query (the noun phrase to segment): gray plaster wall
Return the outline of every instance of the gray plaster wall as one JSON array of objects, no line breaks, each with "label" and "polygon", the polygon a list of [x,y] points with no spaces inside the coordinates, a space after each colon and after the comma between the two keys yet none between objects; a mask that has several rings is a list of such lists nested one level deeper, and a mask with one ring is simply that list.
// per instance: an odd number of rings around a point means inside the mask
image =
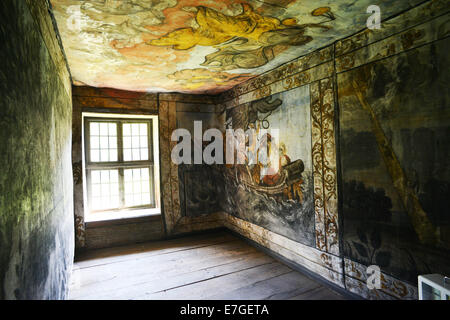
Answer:
[{"label": "gray plaster wall", "polygon": [[[46,2],[39,0],[39,5],[28,5],[26,0],[2,0],[0,4],[0,36],[2,40],[2,48],[0,52],[0,165],[0,299],[64,299],[67,295],[69,279],[73,261],[74,244],[73,197],[73,183],[71,163],[71,136],[72,106],[70,90],[67,90],[68,73],[61,72],[62,67],[56,63],[59,47],[50,46],[44,30],[49,30],[47,23],[44,28],[42,23],[50,21],[47,10],[36,11],[36,6],[46,6]],[[43,16],[36,20],[36,12]]]}]

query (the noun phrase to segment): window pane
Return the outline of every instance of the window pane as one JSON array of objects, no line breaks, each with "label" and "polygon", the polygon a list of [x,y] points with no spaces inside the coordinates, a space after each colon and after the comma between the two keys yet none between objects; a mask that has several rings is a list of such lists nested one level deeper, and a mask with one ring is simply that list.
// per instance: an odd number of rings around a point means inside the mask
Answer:
[{"label": "window pane", "polygon": [[130,161],[132,160],[132,156],[131,149],[124,149],[123,152],[124,161]]},{"label": "window pane", "polygon": [[109,170],[102,170],[100,171],[101,179],[101,183],[109,183]]},{"label": "window pane", "polygon": [[124,161],[140,161],[149,159],[148,152],[149,145],[148,136],[148,123],[128,123],[123,125],[123,135],[124,157]]},{"label": "window pane", "polygon": [[93,183],[100,183],[100,172],[98,171],[92,171],[91,175],[91,179]]},{"label": "window pane", "polygon": [[140,126],[140,135],[142,136],[146,136],[147,134],[147,125],[146,123],[142,123],[138,126]]},{"label": "window pane", "polygon": [[109,161],[109,154],[107,149],[102,149],[100,152],[100,160],[101,162],[105,162]]},{"label": "window pane", "polygon": [[126,136],[131,136],[131,125],[129,124],[123,124],[123,135]]},{"label": "window pane", "polygon": [[132,170],[124,170],[124,179],[126,182],[131,181],[132,181]]},{"label": "window pane", "polygon": [[138,194],[142,193],[141,192],[141,185],[140,181],[135,182],[137,181],[135,181],[133,184],[133,193]]},{"label": "window pane", "polygon": [[99,160],[99,150],[97,149],[91,149],[91,161],[94,162],[98,162]]},{"label": "window pane", "polygon": [[132,139],[132,148],[139,148],[139,143],[140,141],[139,136],[133,136]]},{"label": "window pane", "polygon": [[123,146],[124,148],[128,148],[131,149],[132,145],[131,141],[132,143],[131,137],[127,136],[124,136],[123,139]]},{"label": "window pane", "polygon": [[133,206],[133,194],[125,194],[125,205],[128,206]]},{"label": "window pane", "polygon": [[125,185],[125,206],[135,206],[151,204],[150,189],[149,168],[141,168],[137,169],[124,169]]},{"label": "window pane", "polygon": [[110,178],[110,182],[118,182],[118,171],[116,170],[112,170],[114,171],[110,171],[109,178]]},{"label": "window pane", "polygon": [[93,184],[92,187],[92,196],[95,197],[100,197],[101,195],[101,184]]},{"label": "window pane", "polygon": [[150,203],[150,194],[148,193],[143,193],[142,196],[142,202],[145,203]]},{"label": "window pane", "polygon": [[117,132],[116,123],[110,123],[108,124],[109,132],[109,136],[117,136]]},{"label": "window pane", "polygon": [[111,206],[112,208],[116,208],[119,207],[119,199],[118,197],[114,197],[110,200],[111,202]]},{"label": "window pane", "polygon": [[132,149],[132,160],[140,160],[140,154],[139,149]]},{"label": "window pane", "polygon": [[148,137],[146,136],[141,136],[140,139],[140,147],[143,148],[147,148]]},{"label": "window pane", "polygon": [[98,149],[100,148],[100,144],[99,137],[95,136],[91,136],[90,143],[91,150],[92,149]]},{"label": "window pane", "polygon": [[109,145],[108,142],[108,137],[100,137],[100,147],[103,149],[107,149]]},{"label": "window pane", "polygon": [[141,176],[142,176],[144,180],[148,180],[149,178],[149,169],[147,168],[142,168],[141,171]]},{"label": "window pane", "polygon": [[91,170],[91,188],[92,202],[91,200],[93,210],[101,210],[118,208],[120,205],[119,189],[118,176],[118,169],[112,170]]},{"label": "window pane", "polygon": [[108,136],[108,123],[100,123],[100,136]]},{"label": "window pane", "polygon": [[99,123],[97,123],[91,122],[90,125],[90,135],[93,136],[99,135]]},{"label": "window pane", "polygon": [[108,184],[102,184],[101,187],[101,192],[102,196],[109,196],[110,194],[110,185]]},{"label": "window pane", "polygon": [[118,160],[117,151],[116,149],[111,149],[109,152],[109,161],[116,161]]},{"label": "window pane", "polygon": [[117,124],[109,122],[90,122],[90,134],[91,162],[101,162],[116,161],[118,160],[117,151],[118,146],[117,143]]},{"label": "window pane", "polygon": [[112,149],[116,149],[117,147],[117,138],[115,137],[109,137],[109,148]]},{"label": "window pane", "polygon": [[117,183],[113,183],[112,185],[111,183],[111,195],[114,196],[118,196],[119,194],[119,185]]},{"label": "window pane", "polygon": [[139,136],[139,124],[135,123],[133,123],[132,126],[132,135],[135,136]]},{"label": "window pane", "polygon": [[141,160],[148,160],[148,149],[141,149]]},{"label": "window pane", "polygon": [[133,194],[133,205],[137,206],[141,204],[141,195],[139,194]]}]

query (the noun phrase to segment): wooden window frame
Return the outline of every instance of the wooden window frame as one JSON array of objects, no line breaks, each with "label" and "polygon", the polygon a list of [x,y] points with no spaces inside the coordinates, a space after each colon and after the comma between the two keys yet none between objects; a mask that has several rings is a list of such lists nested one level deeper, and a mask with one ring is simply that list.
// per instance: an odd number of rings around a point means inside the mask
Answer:
[{"label": "wooden window frame", "polygon": [[[93,215],[103,212],[115,212],[127,209],[133,210],[140,209],[150,209],[158,207],[155,195],[155,177],[154,172],[155,168],[154,157],[153,128],[153,119],[143,118],[132,118],[85,116],[83,120],[84,132],[84,143],[85,171],[88,207],[89,213]],[[112,170],[118,169],[119,185],[119,208],[92,210],[92,197],[91,170]],[[117,161],[92,162],[90,151],[90,122],[101,122],[116,123],[117,149]],[[128,123],[147,123],[148,160],[123,161],[123,124]],[[150,204],[135,206],[125,206],[125,194],[124,169],[149,168],[149,176]]]}]

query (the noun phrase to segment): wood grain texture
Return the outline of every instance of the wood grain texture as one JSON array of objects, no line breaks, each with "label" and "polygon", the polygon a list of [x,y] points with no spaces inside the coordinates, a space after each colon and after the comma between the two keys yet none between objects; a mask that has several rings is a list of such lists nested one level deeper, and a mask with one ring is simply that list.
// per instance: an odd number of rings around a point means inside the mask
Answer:
[{"label": "wood grain texture", "polygon": [[70,299],[76,299],[239,299],[312,299],[316,298],[327,299],[343,299],[342,296],[277,261],[232,235],[223,231],[219,232],[144,244],[91,251],[87,253],[76,262],[71,280]]},{"label": "wood grain texture", "polygon": [[157,93],[152,93],[136,92],[107,88],[100,88],[85,86],[73,86],[72,91],[74,96],[85,97],[102,98],[100,97],[107,98],[118,98],[138,100],[145,101],[157,101]]},{"label": "wood grain texture", "polygon": [[144,113],[150,111],[156,112],[158,108],[156,101],[148,100],[141,100],[125,98],[111,97],[100,97],[78,96],[74,95],[73,98],[74,104],[75,104],[83,108],[119,109],[124,110],[138,110],[144,112]]},{"label": "wood grain texture", "polygon": [[308,269],[329,281],[333,282],[339,286],[344,287],[344,283],[342,265],[342,258],[321,251],[315,248],[307,246],[289,239],[273,232],[243,220],[226,213],[224,213],[224,225],[228,228],[261,245],[273,251],[289,260],[302,266]]},{"label": "wood grain texture", "polygon": [[193,94],[171,93],[161,93],[160,92],[159,97],[160,100],[176,102],[194,103],[199,104],[215,104],[217,101],[217,96],[211,95]]},{"label": "wood grain texture", "polygon": [[150,216],[136,219],[129,219],[125,222],[113,221],[96,225],[95,223],[87,223],[85,231],[86,243],[86,247],[90,249],[97,248],[103,248],[126,244],[143,242],[153,240],[161,239],[164,237],[163,222],[161,216],[154,217]]}]

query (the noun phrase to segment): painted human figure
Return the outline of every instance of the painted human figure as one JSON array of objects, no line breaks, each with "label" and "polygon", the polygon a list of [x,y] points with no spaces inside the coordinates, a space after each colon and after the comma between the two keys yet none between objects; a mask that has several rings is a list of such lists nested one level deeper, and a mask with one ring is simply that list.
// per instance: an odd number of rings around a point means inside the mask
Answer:
[{"label": "painted human figure", "polygon": [[281,177],[281,170],[283,166],[290,163],[290,159],[286,153],[286,147],[284,143],[281,143],[279,148],[277,145],[275,139],[273,139],[271,135],[267,134],[265,138],[267,143],[266,152],[260,152],[259,154],[258,161],[261,166],[261,182],[265,185],[271,186],[276,185],[279,181]]}]

